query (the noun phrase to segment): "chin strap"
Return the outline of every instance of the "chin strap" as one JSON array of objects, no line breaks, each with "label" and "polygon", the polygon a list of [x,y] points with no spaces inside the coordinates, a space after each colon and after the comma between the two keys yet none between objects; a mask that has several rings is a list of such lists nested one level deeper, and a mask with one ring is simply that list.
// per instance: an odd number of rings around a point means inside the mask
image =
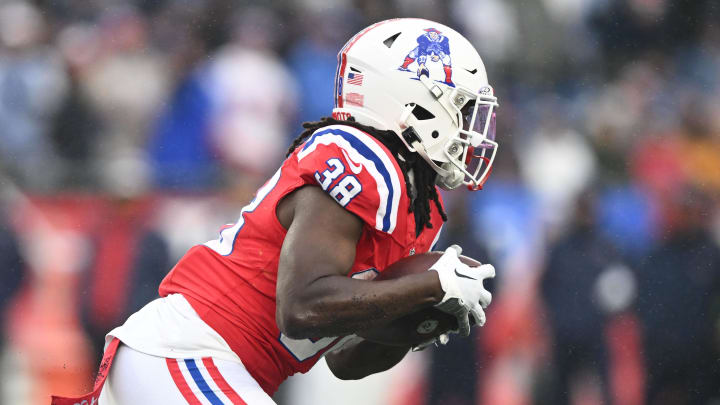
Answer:
[{"label": "chin strap", "polygon": [[440,87],[430,79],[427,74],[421,74],[418,79],[430,92],[437,101],[441,98],[444,93]]},{"label": "chin strap", "polygon": [[[401,135],[401,139],[408,149],[409,151],[418,153],[438,174],[438,179],[445,178],[452,176],[454,171],[450,171],[436,164],[429,156],[425,148],[421,143],[421,139],[414,127],[408,122],[412,117],[412,112],[415,107],[415,104],[408,104],[400,118],[399,126],[403,129]],[[454,187],[458,187],[462,183],[462,181]]]},{"label": "chin strap", "polygon": [[[418,137],[410,144],[411,148],[425,160],[437,174],[436,184],[440,187],[446,190],[451,190],[456,188],[463,184],[465,175],[460,171],[452,170],[455,166],[449,162],[444,163],[440,166],[430,158],[424,146],[420,142]],[[403,133],[404,134],[410,130],[415,133],[414,129],[412,127],[408,127]]]},{"label": "chin strap", "polygon": [[455,166],[449,162],[443,163],[441,167],[431,159],[423,145],[419,141],[412,144],[412,145],[415,150],[433,169],[438,175],[436,182],[438,186],[446,190],[451,190],[456,188],[463,184],[464,179],[464,175],[462,172],[451,169]]}]

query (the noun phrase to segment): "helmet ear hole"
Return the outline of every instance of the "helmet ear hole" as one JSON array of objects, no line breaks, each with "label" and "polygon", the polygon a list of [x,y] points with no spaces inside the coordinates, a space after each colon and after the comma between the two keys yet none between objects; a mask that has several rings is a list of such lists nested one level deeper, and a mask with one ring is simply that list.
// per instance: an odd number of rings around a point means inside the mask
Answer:
[{"label": "helmet ear hole", "polygon": [[439,136],[439,132],[437,130],[433,130],[431,134],[432,138],[437,139]]},{"label": "helmet ear hole", "polygon": [[391,48],[396,39],[398,38],[401,33],[402,32],[399,32],[389,37],[383,41],[383,44],[389,48]]},{"label": "helmet ear hole", "polygon": [[435,115],[431,113],[431,112],[419,105],[415,105],[413,110],[412,113],[418,121],[428,120],[431,119],[435,118]]}]

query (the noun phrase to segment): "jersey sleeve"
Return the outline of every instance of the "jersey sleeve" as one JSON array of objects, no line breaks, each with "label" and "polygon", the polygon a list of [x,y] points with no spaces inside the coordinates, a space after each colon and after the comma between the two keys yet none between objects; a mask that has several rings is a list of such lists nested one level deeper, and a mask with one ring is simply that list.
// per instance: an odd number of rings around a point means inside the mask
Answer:
[{"label": "jersey sleeve", "polygon": [[317,130],[296,154],[300,176],[309,184],[316,184],[328,193],[338,204],[359,217],[370,226],[380,231],[391,234],[396,229],[399,204],[405,190],[404,180],[397,163],[384,146],[369,135],[352,127],[340,126],[330,126]]}]

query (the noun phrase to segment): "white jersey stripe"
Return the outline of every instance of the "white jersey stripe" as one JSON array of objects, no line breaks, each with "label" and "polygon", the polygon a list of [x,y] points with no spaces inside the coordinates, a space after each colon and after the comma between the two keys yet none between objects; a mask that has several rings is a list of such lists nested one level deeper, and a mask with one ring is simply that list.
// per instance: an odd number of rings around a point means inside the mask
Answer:
[{"label": "white jersey stripe", "polygon": [[281,173],[281,169],[278,169],[270,180],[259,189],[254,199],[247,205],[241,209],[239,220],[233,226],[220,228],[220,238],[206,242],[204,245],[212,249],[221,255],[226,256],[232,254],[235,244],[235,240],[239,232],[245,224],[245,214],[253,212],[274,188],[280,180]]}]

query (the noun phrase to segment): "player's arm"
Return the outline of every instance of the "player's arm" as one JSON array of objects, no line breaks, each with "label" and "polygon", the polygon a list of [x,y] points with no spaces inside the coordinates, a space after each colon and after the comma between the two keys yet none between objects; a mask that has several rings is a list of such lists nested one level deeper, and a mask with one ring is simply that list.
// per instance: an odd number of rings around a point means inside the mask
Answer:
[{"label": "player's arm", "polygon": [[339,348],[326,354],[325,358],[330,369],[337,378],[345,380],[351,380],[360,379],[372,374],[388,370],[401,361],[410,349],[410,347],[389,346],[368,341],[358,337]]},{"label": "player's arm", "polygon": [[276,318],[279,329],[289,337],[297,339],[348,335],[360,330],[381,327],[393,320],[426,307],[440,303],[445,295],[437,273],[432,271],[411,275],[394,280],[370,281],[352,279],[347,276],[354,262],[357,243],[362,233],[363,223],[360,219],[341,206],[320,188],[311,186],[301,188],[284,199],[278,207],[278,218],[288,231],[282,246],[278,272]]}]

